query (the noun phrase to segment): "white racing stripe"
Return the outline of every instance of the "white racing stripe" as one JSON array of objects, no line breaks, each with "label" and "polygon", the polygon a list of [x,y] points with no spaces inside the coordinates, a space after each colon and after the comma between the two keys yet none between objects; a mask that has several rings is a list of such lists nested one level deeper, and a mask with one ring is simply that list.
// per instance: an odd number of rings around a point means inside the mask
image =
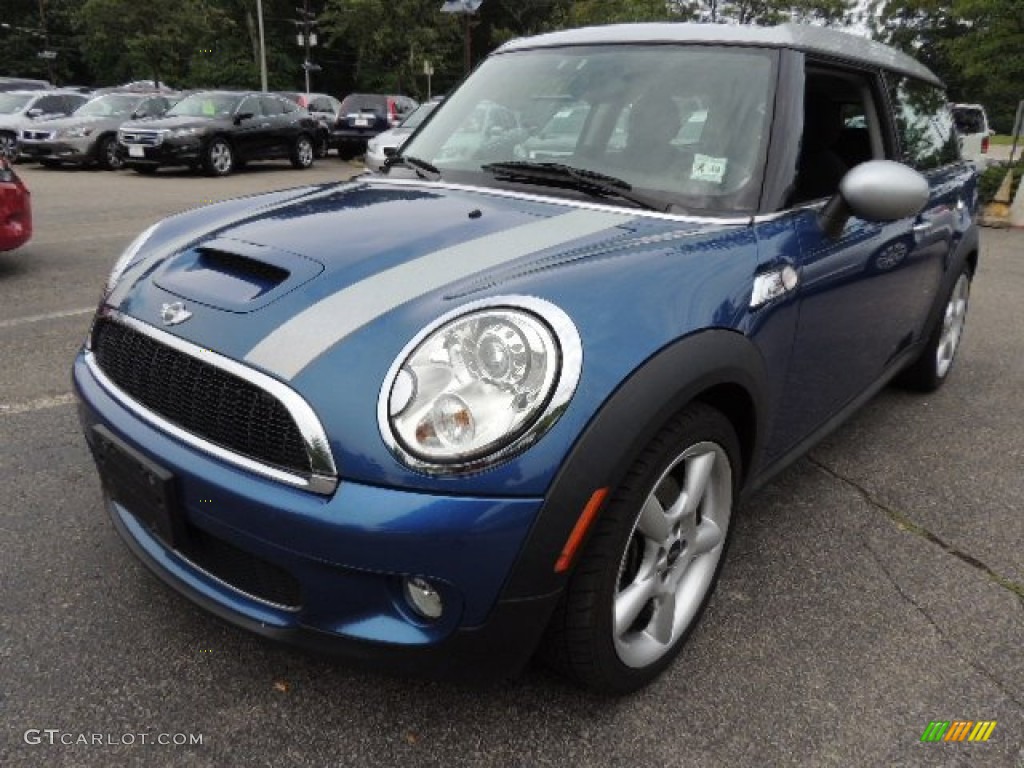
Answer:
[{"label": "white racing stripe", "polygon": [[567,243],[629,222],[632,217],[626,214],[585,210],[578,210],[494,233],[433,252],[383,271],[350,286],[314,304],[269,334],[246,355],[246,362],[261,366],[287,380],[293,378],[314,360],[351,333],[401,305],[456,281],[549,248]]}]

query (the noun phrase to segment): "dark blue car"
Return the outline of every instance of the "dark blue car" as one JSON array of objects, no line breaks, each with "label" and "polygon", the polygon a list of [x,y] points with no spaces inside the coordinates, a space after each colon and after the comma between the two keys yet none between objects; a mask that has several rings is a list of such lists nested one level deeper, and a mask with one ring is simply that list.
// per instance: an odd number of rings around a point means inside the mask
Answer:
[{"label": "dark blue car", "polygon": [[[976,176],[959,152],[940,81],[919,63],[882,45],[828,30],[796,26],[628,25],[557,33],[508,43],[485,61],[407,142],[386,175],[229,201],[169,218],[143,233],[118,260],[74,375],[85,433],[97,462],[113,524],[135,554],[172,587],[215,614],[265,636],[335,651],[396,670],[477,678],[517,673],[536,652],[580,683],[605,692],[629,692],[655,679],[680,650],[714,591],[739,503],[893,379],[918,390],[934,390],[948,377],[959,344],[978,255]],[[585,113],[555,159],[538,160],[526,151],[556,113]],[[516,120],[472,133],[466,126],[481,105],[498,105]]]}]

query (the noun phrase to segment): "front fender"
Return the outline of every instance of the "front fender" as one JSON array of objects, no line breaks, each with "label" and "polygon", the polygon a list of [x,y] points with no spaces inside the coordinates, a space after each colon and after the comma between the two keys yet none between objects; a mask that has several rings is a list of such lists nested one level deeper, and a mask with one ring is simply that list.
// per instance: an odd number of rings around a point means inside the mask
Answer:
[{"label": "front fender", "polygon": [[554,566],[568,537],[593,492],[602,487],[615,488],[646,445],[672,416],[696,399],[710,399],[713,405],[726,406],[720,398],[736,396],[736,412],[749,413],[750,423],[737,425],[747,466],[759,453],[760,439],[765,433],[763,404],[768,390],[765,363],[752,342],[738,332],[716,329],[696,333],[669,345],[638,368],[601,407],[575,444],[552,483],[507,584],[503,599],[512,600],[548,594],[562,589],[568,573],[555,573]]}]

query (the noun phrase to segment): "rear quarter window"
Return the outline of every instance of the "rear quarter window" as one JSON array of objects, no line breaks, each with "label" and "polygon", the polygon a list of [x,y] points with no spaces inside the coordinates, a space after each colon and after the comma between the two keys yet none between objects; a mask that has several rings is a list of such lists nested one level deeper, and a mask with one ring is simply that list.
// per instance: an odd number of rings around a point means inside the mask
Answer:
[{"label": "rear quarter window", "polygon": [[893,102],[896,124],[903,161],[919,171],[927,171],[959,161],[960,153],[952,116],[949,111],[944,92],[933,85],[907,77],[891,75],[886,76],[887,87]]}]

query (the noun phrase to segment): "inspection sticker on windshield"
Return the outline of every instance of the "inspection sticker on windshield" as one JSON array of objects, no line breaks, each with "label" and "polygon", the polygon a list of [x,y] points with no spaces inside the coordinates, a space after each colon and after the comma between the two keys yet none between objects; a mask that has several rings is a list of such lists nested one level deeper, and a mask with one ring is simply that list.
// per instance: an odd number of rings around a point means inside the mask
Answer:
[{"label": "inspection sticker on windshield", "polygon": [[721,184],[725,175],[727,164],[727,158],[718,158],[700,154],[695,154],[690,176],[691,180],[705,181]]}]

